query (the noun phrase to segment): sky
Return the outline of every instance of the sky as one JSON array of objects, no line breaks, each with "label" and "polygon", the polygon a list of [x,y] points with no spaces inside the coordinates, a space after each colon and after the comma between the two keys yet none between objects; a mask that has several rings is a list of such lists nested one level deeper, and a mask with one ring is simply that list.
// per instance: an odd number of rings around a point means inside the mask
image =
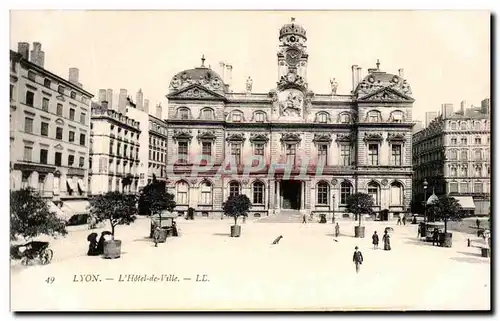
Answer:
[{"label": "sky", "polygon": [[382,71],[397,74],[399,68],[403,68],[405,77],[411,85],[414,99],[413,120],[424,120],[426,111],[439,111],[442,103],[453,103],[457,111],[462,100],[479,107],[481,100],[490,96],[490,13],[486,11],[169,11],[61,11],[10,11],[10,49],[17,50],[17,42],[40,42],[45,53],[45,68],[67,79],[70,66],[80,68],[80,81],[86,90],[96,95],[100,88],[113,88],[115,103],[120,88],[127,89],[134,100],[137,90],[142,89],[145,98],[150,99],[150,108],[159,103],[165,106],[170,80],[178,72],[200,66],[202,53],[206,59],[205,63],[217,72],[220,60],[233,65],[233,91],[243,91],[247,77],[253,78],[253,92],[268,92],[275,87],[278,80],[277,58],[279,29],[293,17],[307,30],[309,59],[308,74],[309,89],[316,93],[330,93],[330,77],[339,82],[337,94],[349,94],[351,87],[351,65],[361,65],[364,74],[380,59]]}]

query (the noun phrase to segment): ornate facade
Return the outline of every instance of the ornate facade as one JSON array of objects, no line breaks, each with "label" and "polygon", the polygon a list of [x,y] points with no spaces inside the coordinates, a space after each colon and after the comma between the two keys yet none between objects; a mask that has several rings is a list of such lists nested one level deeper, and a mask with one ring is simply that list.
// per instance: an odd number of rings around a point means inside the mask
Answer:
[{"label": "ornate facade", "polygon": [[488,215],[490,210],[490,116],[489,99],[484,99],[481,107],[466,108],[463,103],[461,110],[454,113],[450,104],[444,104],[442,114],[433,120],[428,127],[418,132],[413,135],[413,155],[415,198],[419,201],[423,200],[423,181],[427,180],[430,190],[435,190],[436,194],[448,194],[457,198],[465,210],[472,211],[477,215]]},{"label": "ornate facade", "polygon": [[204,65],[204,57],[200,67],[179,72],[172,78],[167,97],[169,101],[168,116],[168,187],[177,196],[178,210],[183,212],[190,206],[203,213],[220,212],[223,201],[231,194],[244,193],[250,198],[254,215],[267,215],[277,213],[289,213],[293,210],[340,215],[344,214],[347,196],[355,192],[369,193],[375,198],[375,211],[388,209],[392,215],[407,210],[411,196],[412,173],[411,154],[412,104],[411,89],[400,68],[399,75],[383,72],[377,61],[377,68],[368,69],[367,77],[361,77],[361,68],[353,66],[353,91],[347,94],[338,94],[336,78],[330,79],[331,93],[317,94],[307,84],[308,59],[306,30],[292,19],[292,22],[283,26],[279,33],[279,48],[277,56],[278,84],[267,93],[252,92],[253,80],[247,78],[246,91],[241,93],[232,92],[223,77]]}]

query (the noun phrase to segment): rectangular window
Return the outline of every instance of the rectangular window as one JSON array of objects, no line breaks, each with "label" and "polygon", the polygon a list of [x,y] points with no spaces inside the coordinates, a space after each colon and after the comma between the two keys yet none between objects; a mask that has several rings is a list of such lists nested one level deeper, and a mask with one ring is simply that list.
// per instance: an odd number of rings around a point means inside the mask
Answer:
[{"label": "rectangular window", "polygon": [[451,140],[451,144],[453,145],[457,145],[457,139],[456,138],[452,138]]},{"label": "rectangular window", "polygon": [[178,142],[178,162],[181,163],[187,163],[188,157],[188,142]]},{"label": "rectangular window", "polygon": [[73,121],[75,120],[75,109],[71,108],[70,107],[69,115],[69,119]]},{"label": "rectangular window", "polygon": [[481,145],[481,138],[477,137],[475,139],[475,144],[477,145]]},{"label": "rectangular window", "polygon": [[42,101],[42,110],[48,112],[49,110],[49,99],[47,98],[43,98]]},{"label": "rectangular window", "polygon": [[379,148],[378,144],[369,144],[368,158],[369,164],[370,165],[374,166],[375,165],[379,165]]},{"label": "rectangular window", "polygon": [[62,164],[62,153],[59,152],[55,152],[55,166],[61,166]]},{"label": "rectangular window", "polygon": [[14,60],[10,60],[10,69],[12,72],[16,72],[16,61]]},{"label": "rectangular window", "polygon": [[210,157],[212,154],[212,143],[210,142],[202,142],[202,155]]},{"label": "rectangular window", "polygon": [[81,146],[85,146],[86,144],[86,135],[84,134],[80,134],[80,138],[79,143]]},{"label": "rectangular window", "polygon": [[34,72],[30,71],[28,71],[28,79],[30,79],[32,81],[36,81],[36,74]]},{"label": "rectangular window", "polygon": [[401,166],[402,162],[401,153],[402,155],[402,146],[400,145],[392,145],[392,154],[391,159],[392,161],[392,165],[397,166]]},{"label": "rectangular window", "polygon": [[254,154],[255,156],[259,156],[264,157],[265,152],[264,145],[264,144],[259,143],[261,144],[255,144],[254,147]]},{"label": "rectangular window", "polygon": [[61,140],[63,139],[63,128],[59,127],[57,127],[56,130],[56,139]]},{"label": "rectangular window", "polygon": [[351,164],[350,154],[351,150],[350,145],[344,144],[343,144],[339,147],[341,147],[341,159],[342,163],[340,163],[344,166],[350,166]]},{"label": "rectangular window", "polygon": [[328,146],[325,144],[321,144],[319,145],[318,146],[318,165],[327,165],[327,160]]},{"label": "rectangular window", "polygon": [[24,156],[23,160],[27,162],[31,162],[32,160],[32,154],[33,148],[30,146],[24,146]]},{"label": "rectangular window", "polygon": [[48,164],[48,150],[46,149],[40,149],[40,163],[43,164]]},{"label": "rectangular window", "polygon": [[460,193],[467,193],[469,192],[468,183],[460,183]]},{"label": "rectangular window", "polygon": [[44,81],[44,86],[50,88],[51,84],[51,81],[49,79],[45,78]]},{"label": "rectangular window", "polygon": [[14,99],[13,98],[14,89],[14,85],[12,84],[10,84],[10,100]]},{"label": "rectangular window", "polygon": [[256,204],[263,204],[264,202],[264,185],[262,184],[254,184],[253,189],[253,203]]},{"label": "rectangular window", "polygon": [[317,195],[317,204],[323,205],[327,205],[328,203],[328,185],[326,184],[320,184],[316,187],[318,188]]},{"label": "rectangular window", "polygon": [[449,183],[449,193],[458,193],[458,183]]},{"label": "rectangular window", "polygon": [[47,136],[49,135],[48,130],[49,132],[49,124],[45,122],[41,122],[41,135],[43,136]]},{"label": "rectangular window", "polygon": [[63,116],[63,105],[59,103],[57,104],[57,108],[56,112],[57,116]]},{"label": "rectangular window", "polygon": [[64,88],[65,90],[64,86],[59,85],[58,87],[58,91],[60,94],[64,94]]},{"label": "rectangular window", "polygon": [[80,168],[84,167],[85,162],[85,158],[82,156],[80,157],[79,158],[79,166]]},{"label": "rectangular window", "polygon": [[290,165],[295,165],[296,155],[296,144],[286,144],[286,163]]},{"label": "rectangular window", "polygon": [[33,133],[33,119],[31,118],[25,117],[25,124],[24,131],[27,133]]},{"label": "rectangular window", "polygon": [[474,193],[483,193],[483,184],[481,183],[474,183]]},{"label": "rectangular window", "polygon": [[72,166],[74,165],[75,157],[74,155],[68,155],[68,166]]},{"label": "rectangular window", "polygon": [[231,154],[232,158],[236,165],[240,165],[241,163],[241,143],[232,143],[231,146]]},{"label": "rectangular window", "polygon": [[75,99],[76,99],[76,93],[72,91],[70,93],[70,98]]},{"label": "rectangular window", "polygon": [[81,113],[80,116],[80,123],[85,125],[86,121],[86,113]]},{"label": "rectangular window", "polygon": [[467,138],[463,137],[462,139],[461,137],[461,145],[467,145]]},{"label": "rectangular window", "polygon": [[25,100],[26,105],[33,107],[34,101],[34,93],[29,91],[27,91],[26,94],[26,102]]},{"label": "rectangular window", "polygon": [[73,131],[69,131],[69,139],[68,137],[69,142],[74,142],[75,140],[75,132]]}]

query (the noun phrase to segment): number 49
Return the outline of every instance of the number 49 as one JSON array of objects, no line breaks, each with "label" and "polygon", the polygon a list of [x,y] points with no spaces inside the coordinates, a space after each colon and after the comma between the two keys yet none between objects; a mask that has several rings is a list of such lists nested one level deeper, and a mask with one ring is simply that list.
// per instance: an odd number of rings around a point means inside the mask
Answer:
[{"label": "number 49", "polygon": [[45,281],[46,283],[51,284],[55,281],[55,277],[48,277]]}]

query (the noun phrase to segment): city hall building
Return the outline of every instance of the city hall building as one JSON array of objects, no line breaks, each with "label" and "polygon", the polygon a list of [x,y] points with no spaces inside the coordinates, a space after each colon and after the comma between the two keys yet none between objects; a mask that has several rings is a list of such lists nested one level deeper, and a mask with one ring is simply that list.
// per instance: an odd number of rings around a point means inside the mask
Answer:
[{"label": "city hall building", "polygon": [[181,213],[191,207],[203,215],[220,213],[224,201],[231,195],[245,193],[252,202],[251,215],[260,216],[277,214],[290,215],[294,213],[326,213],[330,218],[333,211],[338,218],[345,213],[347,196],[356,192],[369,193],[375,201],[374,211],[389,210],[389,217],[408,210],[412,192],[412,108],[414,100],[411,96],[411,89],[401,69],[395,74],[382,71],[379,62],[363,76],[361,67],[352,66],[352,93],[338,94],[336,79],[330,80],[331,92],[319,93],[308,87],[308,63],[307,42],[306,30],[292,19],[291,23],[285,25],[279,30],[276,87],[262,93],[252,92],[252,79],[247,80],[245,92],[235,93],[230,88],[232,65],[221,65],[223,72],[218,73],[204,65],[204,57],[200,67],[180,71],[171,79],[168,96],[168,146],[167,171],[169,191],[176,195],[177,209]]}]

